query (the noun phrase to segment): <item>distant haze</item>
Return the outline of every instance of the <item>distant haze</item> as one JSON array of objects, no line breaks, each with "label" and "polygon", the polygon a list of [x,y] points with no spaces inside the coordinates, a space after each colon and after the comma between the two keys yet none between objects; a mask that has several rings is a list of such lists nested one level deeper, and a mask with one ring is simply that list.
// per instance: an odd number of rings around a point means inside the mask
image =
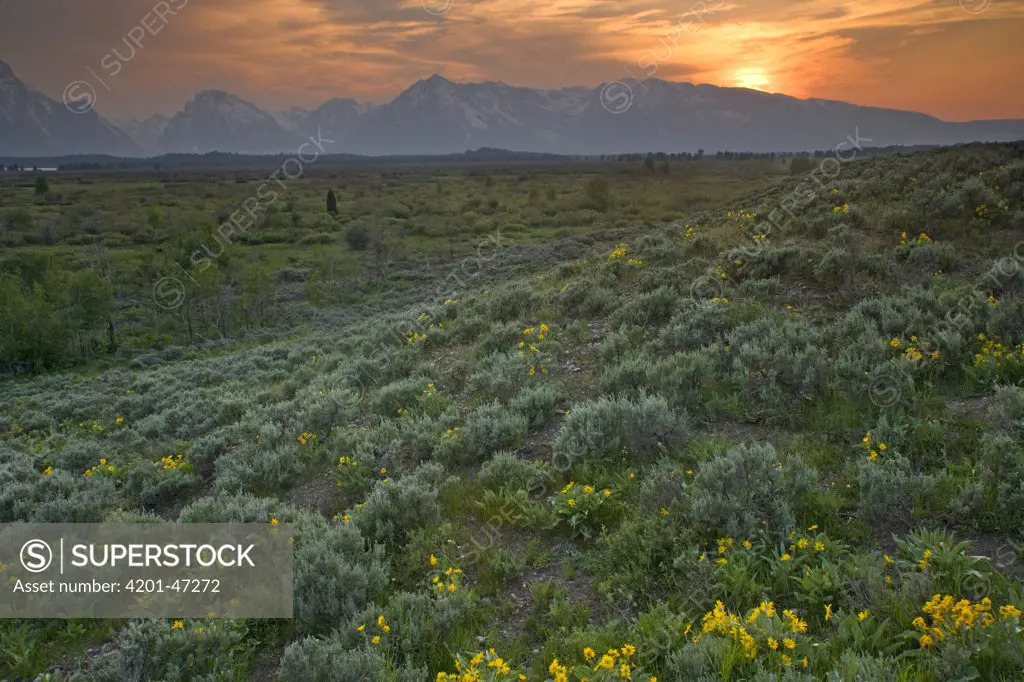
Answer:
[{"label": "distant haze", "polygon": [[109,118],[146,118],[158,112],[171,116],[199,90],[228,90],[263,109],[314,108],[335,96],[380,104],[390,102],[411,83],[437,72],[456,82],[498,81],[534,88],[585,86],[630,77],[748,87],[805,98],[816,97],[927,113],[948,120],[1024,118],[1024,3],[1012,0],[657,0],[219,0],[8,0],[0,3],[0,56],[25,80],[56,101],[74,80],[92,81],[98,93],[97,111]]}]

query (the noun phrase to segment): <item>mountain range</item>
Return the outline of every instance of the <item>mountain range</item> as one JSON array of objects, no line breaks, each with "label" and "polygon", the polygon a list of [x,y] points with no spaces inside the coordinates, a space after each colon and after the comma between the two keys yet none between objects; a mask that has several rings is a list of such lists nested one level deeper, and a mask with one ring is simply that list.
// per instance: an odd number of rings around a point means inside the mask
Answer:
[{"label": "mountain range", "polygon": [[244,154],[294,153],[310,137],[323,140],[326,152],[377,156],[457,153],[483,147],[577,155],[614,154],[650,151],[713,153],[719,151],[777,152],[830,149],[856,135],[871,146],[935,145],[1024,139],[1024,120],[949,122],[921,113],[862,106],[834,100],[804,99],[747,89],[651,79],[618,81],[591,88],[534,89],[497,82],[457,83],[437,75],[417,82],[386,104],[365,104],[352,99],[331,99],[312,111],[298,107],[272,113],[220,89],[199,92],[172,117],[158,115],[142,120],[106,120],[94,111],[79,114],[25,85],[5,62],[0,62],[0,155],[30,157],[87,154],[144,157],[162,154],[224,152]]},{"label": "mountain range", "polygon": [[131,155],[140,153],[138,144],[119,128],[92,111],[80,114],[74,113],[61,103],[55,101],[28,87],[15,76],[10,66],[0,60],[0,154],[11,156],[46,156],[50,155],[104,153],[119,155]]}]

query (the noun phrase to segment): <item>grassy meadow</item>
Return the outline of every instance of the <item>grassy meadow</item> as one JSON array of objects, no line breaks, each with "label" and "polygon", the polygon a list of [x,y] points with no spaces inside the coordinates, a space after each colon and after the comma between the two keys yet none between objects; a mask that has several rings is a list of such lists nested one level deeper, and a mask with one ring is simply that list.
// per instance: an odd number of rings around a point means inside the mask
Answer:
[{"label": "grassy meadow", "polygon": [[1024,666],[1024,144],[967,146],[791,166],[787,159],[673,162],[667,173],[630,163],[353,168],[312,166],[259,205],[251,225],[224,240],[216,231],[265,186],[267,173],[169,170],[0,176],[0,522],[290,523],[296,528],[293,620],[11,620],[0,622],[0,680],[283,680],[361,682],[793,680],[1019,680]]},{"label": "grassy meadow", "polygon": [[[302,328],[315,313],[310,308],[335,309],[380,302],[384,309],[421,299],[421,288],[476,252],[481,241],[500,234],[501,244],[545,246],[557,240],[640,223],[650,227],[729,200],[786,175],[784,163],[761,160],[734,162],[677,163],[669,172],[647,172],[642,164],[511,166],[397,167],[376,169],[307,166],[301,177],[289,180],[281,170],[204,172],[172,171],[91,174],[71,172],[47,176],[46,188],[36,187],[33,174],[0,174],[0,270],[10,297],[21,290],[27,300],[39,284],[46,295],[25,304],[25,309],[51,308],[54,325],[43,334],[41,325],[12,330],[0,342],[8,372],[56,368],[109,358],[116,349],[119,361],[155,347],[240,337],[248,332]],[[95,293],[85,301],[67,300],[65,277],[78,274],[77,286]],[[336,213],[326,212],[327,191],[335,193]],[[6,311],[16,328],[25,311]],[[81,307],[78,315],[60,311]],[[294,164],[284,170],[295,177]]]}]

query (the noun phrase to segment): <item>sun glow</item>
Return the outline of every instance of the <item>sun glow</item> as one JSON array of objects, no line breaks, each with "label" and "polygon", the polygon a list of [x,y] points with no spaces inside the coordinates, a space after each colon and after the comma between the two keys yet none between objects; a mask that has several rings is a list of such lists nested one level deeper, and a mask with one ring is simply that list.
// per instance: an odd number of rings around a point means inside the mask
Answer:
[{"label": "sun glow", "polygon": [[758,68],[742,68],[736,70],[734,74],[734,80],[737,87],[761,90],[766,90],[771,83],[770,79],[762,69]]}]

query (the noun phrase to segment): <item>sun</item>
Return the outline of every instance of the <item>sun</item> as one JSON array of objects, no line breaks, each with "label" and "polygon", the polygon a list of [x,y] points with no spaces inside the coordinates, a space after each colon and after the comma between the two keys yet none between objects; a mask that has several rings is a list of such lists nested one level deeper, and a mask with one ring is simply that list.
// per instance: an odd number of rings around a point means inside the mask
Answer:
[{"label": "sun", "polygon": [[735,85],[738,87],[759,90],[765,90],[771,83],[770,79],[762,68],[740,68],[735,71],[734,75]]}]

